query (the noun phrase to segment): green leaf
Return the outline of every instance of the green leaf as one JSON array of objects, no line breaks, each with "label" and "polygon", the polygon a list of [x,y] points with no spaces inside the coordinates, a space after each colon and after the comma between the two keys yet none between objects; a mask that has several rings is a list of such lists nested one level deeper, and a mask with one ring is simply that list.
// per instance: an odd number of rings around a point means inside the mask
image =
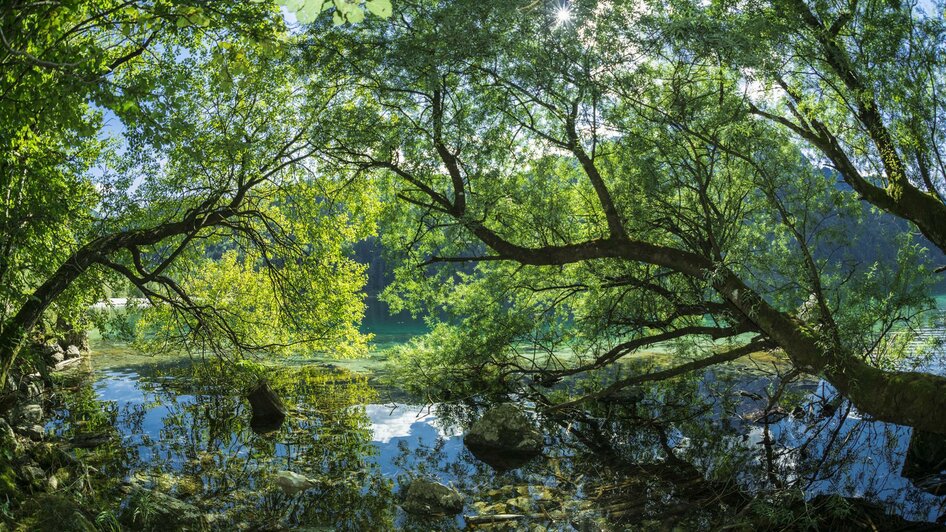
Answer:
[{"label": "green leaf", "polygon": [[356,6],[347,13],[347,20],[352,23],[355,24],[361,23],[364,19],[364,11]]},{"label": "green leaf", "polygon": [[365,3],[365,8],[374,15],[383,18],[389,18],[392,14],[392,4],[390,0],[367,0]]},{"label": "green leaf", "polygon": [[299,23],[308,24],[314,21],[321,11],[323,2],[322,0],[308,0],[302,9],[301,9],[296,13],[296,17]]}]

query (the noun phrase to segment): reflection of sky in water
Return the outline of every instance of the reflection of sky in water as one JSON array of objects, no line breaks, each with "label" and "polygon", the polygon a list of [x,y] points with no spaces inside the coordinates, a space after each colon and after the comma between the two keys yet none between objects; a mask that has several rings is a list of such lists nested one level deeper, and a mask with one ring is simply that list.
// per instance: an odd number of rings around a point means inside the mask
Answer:
[{"label": "reflection of sky in water", "polygon": [[[433,448],[443,439],[438,462],[440,466],[460,461],[464,449],[461,436],[443,429],[438,423],[432,409],[426,407],[403,405],[393,405],[370,404],[364,408],[371,421],[372,443],[378,450],[378,454],[373,458],[380,467],[382,474],[388,477],[394,477],[404,469],[395,463],[403,447],[412,450]],[[447,467],[437,467],[437,476],[441,482],[449,482],[450,476],[442,472]],[[406,469],[412,470],[414,457],[409,455]]]},{"label": "reflection of sky in water", "polygon": [[[911,428],[882,422],[866,421],[853,409],[844,417],[841,407],[823,426],[823,437],[811,438],[812,425],[799,422],[789,416],[769,426],[770,438],[784,447],[792,449],[807,444],[808,456],[821,457],[828,451],[829,442],[833,442],[835,451],[841,453],[844,465],[837,468],[826,467],[831,473],[823,473],[801,484],[808,498],[839,493],[849,497],[862,497],[901,509],[900,513],[909,519],[935,521],[943,511],[946,498],[928,493],[920,489],[910,480],[901,475],[912,431]],[[764,438],[763,425],[752,425],[745,445],[760,448]],[[810,396],[809,400],[835,397],[835,391],[822,380]],[[779,464],[791,468],[792,464],[782,460]],[[811,475],[810,471],[800,471],[803,476]]]},{"label": "reflection of sky in water", "polygon": [[[863,496],[897,507],[910,519],[935,520],[942,511],[944,498],[928,494],[900,475],[910,436],[910,429],[877,422],[864,422],[851,414],[837,432],[836,441],[842,443],[847,465],[811,482],[806,491],[810,498],[823,493],[839,493],[846,496]],[[377,453],[364,459],[377,465],[384,477],[397,481],[399,475],[424,469],[442,483],[451,484],[462,476],[473,474],[475,459],[464,448],[461,435],[450,429],[445,429],[431,408],[396,404],[370,404],[363,407],[370,424],[371,442]],[[135,446],[142,464],[160,462],[175,470],[182,468],[188,458],[174,444],[184,444],[185,435],[164,429],[168,417],[184,414],[186,424],[193,422],[187,406],[198,402],[195,396],[164,389],[160,380],[142,381],[142,376],[134,368],[115,368],[95,373],[94,389],[98,400],[116,403],[120,413],[118,426],[125,445]],[[770,426],[774,439],[788,448],[798,448],[810,435],[810,425],[796,421],[790,416]],[[223,458],[246,456],[249,452],[246,442],[254,437],[248,430],[243,433],[233,433],[218,443]],[[275,442],[275,461],[265,467],[288,468],[293,449],[279,440]],[[827,424],[826,429],[809,447],[809,454],[816,456],[824,451],[828,440],[826,433],[838,428],[839,413]],[[742,444],[758,450],[763,437],[761,425],[742,425],[749,438]],[[766,383],[759,379],[747,379],[739,384],[742,389],[761,392]],[[831,396],[833,392],[822,384],[808,389],[810,399]],[[704,377],[700,392],[707,393],[707,387],[716,380],[711,370]],[[140,425],[122,421],[129,412],[137,412]],[[287,464],[277,466],[284,457]]]},{"label": "reflection of sky in water", "polygon": [[[139,459],[144,463],[159,460],[173,470],[180,470],[189,457],[171,449],[170,444],[187,444],[187,436],[183,433],[165,430],[166,419],[182,411],[190,421],[190,415],[186,414],[188,405],[193,404],[196,399],[193,395],[179,394],[164,389],[159,382],[150,381],[146,387],[141,384],[141,375],[134,371],[123,369],[97,372],[94,387],[98,401],[117,403],[120,414],[117,427],[121,434],[124,445],[136,447]],[[229,457],[245,456],[249,451],[243,447],[238,434],[231,434],[229,440],[221,445]],[[140,419],[140,430],[123,422],[123,417],[133,409],[140,409],[142,413]],[[276,456],[283,456],[286,451],[285,445],[276,445]],[[177,440],[169,440],[169,433]]]},{"label": "reflection of sky in water", "polygon": [[[185,407],[195,401],[195,396],[164,391],[159,383],[150,382],[147,387],[142,385],[139,374],[132,370],[99,371],[94,387],[98,401],[116,402],[120,412],[130,408],[143,408],[139,432],[126,425],[119,424],[124,444],[137,446],[140,459],[145,462],[160,458],[175,470],[183,465],[184,457],[168,451],[166,447],[168,434],[165,430],[165,419],[176,412],[186,411]],[[438,423],[432,408],[397,404],[369,404],[364,407],[371,424],[372,444],[378,451],[377,455],[366,458],[380,466],[383,475],[393,479],[406,467],[411,470],[416,457],[407,456],[408,464],[398,465],[398,459],[404,457],[403,450],[432,449],[443,439],[443,446],[439,449],[441,466],[461,460],[463,449],[462,436],[443,429]],[[234,434],[227,447],[239,455],[246,454],[246,449],[240,449],[239,435]],[[278,442],[275,446],[275,457],[285,457],[289,450],[286,444]],[[450,479],[449,475],[438,473],[440,480],[447,483]]]},{"label": "reflection of sky in water", "polygon": [[368,404],[365,408],[366,413],[370,419],[373,436],[372,441],[387,445],[392,439],[410,437],[413,430],[423,427],[431,427],[440,436],[446,436],[445,432],[436,425],[436,418],[431,408],[399,405]]},{"label": "reflection of sky in water", "polygon": [[[863,426],[858,419],[852,417],[844,422],[837,439],[845,442],[845,452],[860,453],[858,459],[851,461],[829,478],[821,478],[813,481],[806,491],[811,498],[821,494],[845,493],[855,497],[866,497],[895,504],[899,501],[909,501],[904,508],[906,517],[914,519],[934,520],[940,515],[943,498],[919,490],[911,481],[900,475],[911,432],[909,428],[875,423]],[[773,438],[789,444],[802,444],[802,439],[794,432],[791,421],[782,421],[769,427]],[[761,445],[764,430],[760,427],[752,427],[747,444]],[[811,454],[815,455],[824,450],[824,441],[817,441],[811,447]],[[828,428],[833,431],[838,428],[838,420],[829,423]],[[890,429],[889,435],[883,429]]]},{"label": "reflection of sky in water", "polygon": [[102,401],[115,401],[121,403],[138,403],[143,404],[145,401],[145,396],[138,386],[139,374],[129,371],[111,371],[101,375],[99,379],[95,383],[94,387],[96,391],[97,398]]}]

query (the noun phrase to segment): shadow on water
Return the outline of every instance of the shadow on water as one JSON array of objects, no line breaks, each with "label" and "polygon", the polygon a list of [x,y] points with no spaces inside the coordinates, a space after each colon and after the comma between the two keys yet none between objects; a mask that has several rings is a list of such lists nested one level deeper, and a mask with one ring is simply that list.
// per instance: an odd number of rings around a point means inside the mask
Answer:
[{"label": "shadow on water", "polygon": [[[612,400],[539,418],[548,440],[543,456],[499,472],[476,458],[463,446],[462,432],[490,403],[513,399],[532,406],[545,399],[535,391],[495,399],[420,406],[396,391],[375,386],[368,375],[340,367],[291,361],[267,375],[273,387],[290,408],[289,419],[275,432],[259,435],[249,427],[250,414],[240,387],[197,376],[190,358],[144,359],[126,351],[94,355],[97,369],[67,385],[49,428],[60,441],[77,442],[75,452],[98,470],[116,503],[131,484],[157,489],[199,507],[215,530],[331,527],[338,530],[451,529],[474,525],[489,529],[548,528],[572,530],[683,528],[802,528],[806,525],[894,528],[904,523],[884,517],[886,512],[914,521],[937,522],[946,511],[942,473],[946,468],[946,441],[926,436],[911,439],[911,429],[862,419],[821,382],[782,379],[777,370],[735,365],[631,390]],[[464,513],[455,518],[413,516],[399,509],[399,488],[414,477],[428,477],[457,488],[466,498]],[[291,496],[279,488],[276,478],[286,469],[313,480],[309,488]]]}]

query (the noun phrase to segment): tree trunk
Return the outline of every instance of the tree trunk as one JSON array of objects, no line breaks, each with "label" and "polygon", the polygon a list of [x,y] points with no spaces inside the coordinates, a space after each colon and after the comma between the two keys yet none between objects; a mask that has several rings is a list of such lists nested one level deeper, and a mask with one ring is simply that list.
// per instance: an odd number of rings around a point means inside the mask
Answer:
[{"label": "tree trunk", "polygon": [[716,272],[718,281],[714,284],[718,292],[742,311],[767,335],[783,349],[796,367],[811,374],[820,375],[851,401],[858,410],[878,420],[912,427],[929,432],[946,435],[946,378],[930,373],[886,371],[869,365],[853,354],[827,350],[814,332],[805,324],[774,308],[752,291],[730,271]]},{"label": "tree trunk", "polygon": [[15,315],[3,326],[3,333],[0,337],[0,382],[0,388],[6,385],[6,380],[26,337],[39,322],[43,314],[52,303],[72,282],[86,271],[95,263],[97,247],[101,240],[97,240],[88,244],[72,255],[57,269],[55,273],[33,292]]}]

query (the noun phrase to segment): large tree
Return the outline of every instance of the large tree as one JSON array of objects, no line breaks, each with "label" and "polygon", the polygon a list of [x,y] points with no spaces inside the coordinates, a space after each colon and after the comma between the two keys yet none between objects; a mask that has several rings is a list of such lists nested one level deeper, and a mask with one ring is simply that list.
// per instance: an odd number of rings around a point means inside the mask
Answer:
[{"label": "large tree", "polygon": [[[536,3],[464,2],[401,4],[395,21],[373,33],[314,33],[303,57],[306,64],[338,73],[349,94],[345,104],[335,108],[337,126],[324,131],[324,152],[342,166],[377,171],[395,205],[388,214],[385,239],[410,257],[388,299],[396,305],[431,308],[440,319],[431,338],[416,349],[422,362],[411,370],[427,378],[532,375],[543,382],[604,367],[632,353],[670,341],[687,361],[656,375],[630,375],[597,394],[607,394],[628,385],[732,360],[763,349],[780,348],[798,371],[821,375],[870,416],[943,433],[946,379],[929,373],[900,371],[905,348],[894,328],[910,324],[929,303],[926,293],[931,278],[923,250],[902,233],[896,261],[859,262],[851,255],[872,241],[852,239],[866,215],[858,199],[805,160],[803,148],[744,103],[742,77],[717,57],[696,53],[665,38],[666,24],[642,4],[580,3],[571,19],[536,10]],[[562,345],[577,353],[576,357],[555,356]],[[428,277],[419,280],[418,262]],[[316,95],[325,88],[312,82]]]},{"label": "large tree", "polygon": [[689,53],[715,58],[737,68],[747,83],[746,104],[753,113],[780,125],[819,155],[811,158],[831,167],[867,202],[911,222],[940,250],[946,251],[946,145],[943,123],[946,118],[946,25],[943,2],[915,2],[778,0],[773,2],[673,2],[655,7],[651,15],[665,37],[673,40]]},{"label": "large tree", "polygon": [[346,242],[360,238],[370,226],[371,201],[340,179],[320,174],[308,159],[313,150],[302,115],[312,117],[330,93],[302,102],[278,53],[287,36],[282,14],[273,2],[110,1],[89,2],[9,2],[0,11],[3,75],[0,81],[0,137],[4,146],[0,167],[3,231],[0,237],[0,373],[3,384],[25,341],[45,321],[75,321],[112,288],[131,285],[133,294],[147,300],[140,325],[149,338],[223,354],[297,347],[358,350],[365,344],[356,327],[361,314],[362,268],[346,258]]}]

